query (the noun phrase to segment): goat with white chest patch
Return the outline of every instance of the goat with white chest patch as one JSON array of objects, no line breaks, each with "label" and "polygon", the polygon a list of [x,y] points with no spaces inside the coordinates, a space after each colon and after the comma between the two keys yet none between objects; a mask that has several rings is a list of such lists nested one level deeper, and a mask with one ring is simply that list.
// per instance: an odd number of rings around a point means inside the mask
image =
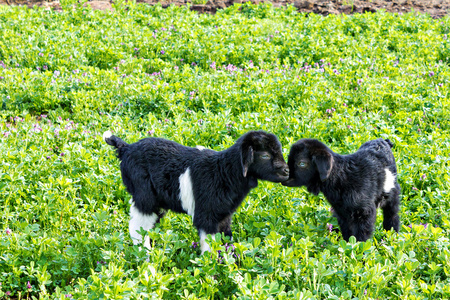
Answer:
[{"label": "goat with white chest patch", "polygon": [[[168,209],[177,212],[190,214],[199,234],[202,253],[210,248],[205,241],[206,235],[221,232],[231,237],[231,223],[232,215],[252,188],[257,187],[258,179],[281,183],[289,178],[289,169],[283,158],[281,145],[276,136],[262,131],[250,131],[238,139],[234,145],[223,151],[213,151],[202,147],[192,148],[161,138],[146,138],[130,145],[109,132],[105,132],[104,137],[105,141],[117,149],[123,181],[128,191],[132,195],[130,215],[130,234],[135,244],[141,242],[140,229],[149,230],[155,225]],[[151,248],[148,238],[144,243],[144,247]]]},{"label": "goat with white chest patch", "polygon": [[309,192],[316,194],[322,192],[332,206],[340,227],[343,238],[348,241],[352,234],[359,241],[365,241],[371,237],[376,219],[376,209],[382,207],[384,220],[383,225],[385,230],[393,229],[398,232],[400,224],[398,213],[400,201],[399,199],[400,187],[397,181],[397,170],[394,156],[391,149],[393,145],[389,140],[379,139],[366,142],[355,153],[347,155],[336,154],[320,141],[313,139],[301,139],[292,146],[289,154],[288,163],[290,170],[290,178],[283,185],[291,187],[297,187],[306,186]]}]

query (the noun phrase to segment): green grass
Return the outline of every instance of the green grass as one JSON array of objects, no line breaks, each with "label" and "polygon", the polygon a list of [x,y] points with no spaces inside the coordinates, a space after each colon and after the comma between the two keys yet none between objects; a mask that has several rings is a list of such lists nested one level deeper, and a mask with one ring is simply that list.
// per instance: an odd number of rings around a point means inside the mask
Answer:
[{"label": "green grass", "polygon": [[[269,5],[235,5],[212,15],[200,15],[187,9],[117,2],[114,12],[95,11],[80,7],[60,12],[0,6],[0,210],[0,299],[150,299],[445,299],[450,297],[450,180],[449,87],[450,71],[449,17],[437,20],[418,14],[395,15],[386,13],[324,16],[298,14],[293,7],[275,9]],[[128,232],[129,195],[121,182],[119,163],[112,149],[102,141],[101,134],[108,129],[131,143],[147,136],[165,137],[188,146],[202,145],[220,151],[230,146],[242,133],[259,128],[278,135],[286,158],[291,144],[302,137],[317,137],[339,153],[351,153],[367,140],[383,137],[393,140],[402,194],[400,234],[382,231],[380,212],[373,239],[364,243],[344,242],[339,232],[327,230],[327,224],[338,226],[323,195],[313,196],[302,188],[290,189],[277,184],[262,182],[248,196],[233,218],[234,248],[211,237],[212,252],[200,256],[197,233],[189,216],[170,212],[150,234],[155,244],[149,254],[132,245]]]}]

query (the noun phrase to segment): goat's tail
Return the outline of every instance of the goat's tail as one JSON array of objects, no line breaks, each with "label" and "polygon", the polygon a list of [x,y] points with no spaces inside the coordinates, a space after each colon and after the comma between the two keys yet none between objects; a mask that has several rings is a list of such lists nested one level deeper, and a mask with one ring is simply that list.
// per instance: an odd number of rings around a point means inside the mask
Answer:
[{"label": "goat's tail", "polygon": [[393,147],[393,143],[388,139],[385,139],[385,140],[390,147],[391,149]]},{"label": "goat's tail", "polygon": [[103,133],[103,138],[107,144],[108,144],[114,147],[118,150],[123,147],[128,145],[128,144],[118,137],[113,135],[112,134],[110,131],[107,131]]}]

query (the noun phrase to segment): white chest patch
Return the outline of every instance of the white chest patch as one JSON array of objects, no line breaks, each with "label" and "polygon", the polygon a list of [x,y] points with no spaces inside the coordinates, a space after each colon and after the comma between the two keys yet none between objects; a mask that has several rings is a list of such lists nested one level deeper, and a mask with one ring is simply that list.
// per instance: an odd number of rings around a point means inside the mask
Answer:
[{"label": "white chest patch", "polygon": [[207,148],[205,148],[205,147],[197,145],[196,148],[201,151]]},{"label": "white chest patch", "polygon": [[395,177],[392,173],[391,171],[386,168],[385,169],[385,177],[384,188],[384,192],[388,193],[390,191],[394,188],[395,184]]},{"label": "white chest patch", "polygon": [[184,173],[180,175],[179,179],[180,187],[180,198],[182,207],[190,216],[194,217],[195,206],[195,202],[193,192],[193,187],[191,178],[190,173],[190,168],[187,168],[185,172]]}]

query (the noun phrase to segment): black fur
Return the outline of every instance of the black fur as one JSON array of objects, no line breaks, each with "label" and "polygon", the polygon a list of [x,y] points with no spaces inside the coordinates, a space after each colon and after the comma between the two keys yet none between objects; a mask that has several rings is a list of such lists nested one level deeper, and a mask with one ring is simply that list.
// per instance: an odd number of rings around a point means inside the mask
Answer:
[{"label": "black fur", "polygon": [[[322,192],[332,206],[340,227],[343,238],[347,241],[353,235],[359,241],[365,241],[371,237],[376,219],[376,209],[381,206],[384,216],[383,226],[385,230],[393,229],[398,232],[400,224],[398,213],[400,201],[399,199],[400,187],[397,181],[397,170],[395,160],[391,149],[393,145],[390,140],[378,139],[366,142],[355,153],[347,155],[336,154],[320,141],[313,139],[302,139],[292,145],[288,160],[290,171],[290,179],[282,184],[286,186],[295,187],[306,186],[309,192],[316,194]],[[386,174],[385,169],[389,170],[394,175],[394,187],[388,192],[383,191]]]},{"label": "black fur", "polygon": [[172,141],[159,138],[146,138],[132,144],[128,144],[116,136],[105,137],[105,142],[117,148],[123,181],[128,191],[133,197],[134,204],[139,211],[145,214],[159,213],[161,209],[165,210],[169,209],[181,213],[186,213],[181,204],[179,177],[190,167],[190,172],[195,202],[195,210],[193,222],[198,230],[204,230],[206,234],[214,234],[218,232],[222,232],[231,237],[231,223],[232,215],[252,188],[257,187],[258,179],[276,182],[281,182],[287,180],[289,175],[288,167],[283,158],[281,145],[276,136],[262,131],[250,131],[239,138],[235,144],[226,150],[218,152],[206,149],[201,150],[184,146]]}]

